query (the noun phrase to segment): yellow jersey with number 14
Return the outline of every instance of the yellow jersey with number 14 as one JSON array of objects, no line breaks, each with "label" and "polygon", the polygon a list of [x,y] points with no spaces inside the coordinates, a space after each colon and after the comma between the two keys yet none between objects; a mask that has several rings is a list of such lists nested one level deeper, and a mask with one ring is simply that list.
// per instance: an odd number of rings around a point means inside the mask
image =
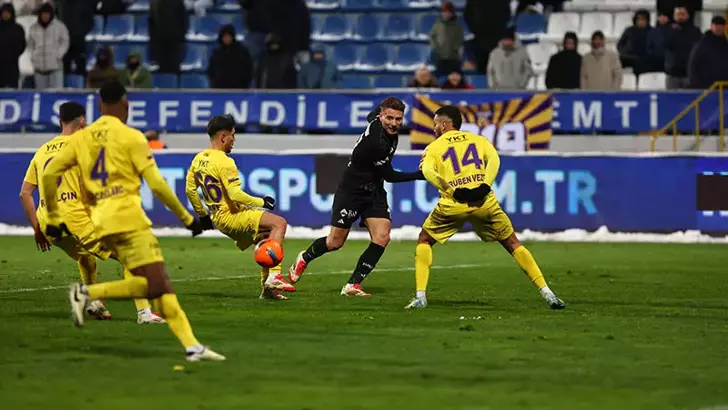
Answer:
[{"label": "yellow jersey with number 14", "polygon": [[96,227],[96,233],[100,238],[112,234],[127,232],[149,228],[151,224],[142,207],[140,191],[142,172],[148,167],[156,165],[146,139],[141,132],[122,123],[117,117],[103,116],[87,127],[73,134],[68,143],[54,158],[53,165],[61,169],[65,166],[78,164],[84,187],[89,194],[92,221]]}]

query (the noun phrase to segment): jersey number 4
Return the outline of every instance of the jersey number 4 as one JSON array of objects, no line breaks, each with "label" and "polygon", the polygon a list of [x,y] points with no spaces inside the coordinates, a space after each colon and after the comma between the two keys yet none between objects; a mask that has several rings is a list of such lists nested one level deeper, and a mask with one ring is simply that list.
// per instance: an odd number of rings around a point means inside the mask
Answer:
[{"label": "jersey number 4", "polygon": [[217,203],[222,199],[222,191],[219,184],[219,181],[215,178],[209,175],[204,176],[199,172],[195,173],[195,178],[197,185],[201,187],[203,195],[206,200],[210,200]]},{"label": "jersey number 4", "polygon": [[90,175],[91,179],[97,180],[101,180],[101,184],[105,187],[107,184],[108,177],[108,173],[106,168],[105,147],[102,147],[98,154],[97,158],[92,167]]},{"label": "jersey number 4", "polygon": [[456,149],[452,146],[442,155],[443,162],[448,160],[451,162],[453,170],[456,174],[460,174],[462,167],[472,164],[478,169],[482,169],[484,162],[480,157],[475,143],[470,143],[463,155],[462,159],[458,159]]}]

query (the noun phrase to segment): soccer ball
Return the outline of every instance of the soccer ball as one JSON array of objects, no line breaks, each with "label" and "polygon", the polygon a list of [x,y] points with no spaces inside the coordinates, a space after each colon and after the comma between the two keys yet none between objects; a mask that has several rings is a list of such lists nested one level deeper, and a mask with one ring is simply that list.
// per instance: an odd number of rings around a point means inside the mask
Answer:
[{"label": "soccer ball", "polygon": [[268,238],[261,241],[255,246],[254,255],[255,261],[261,266],[265,268],[271,268],[280,264],[284,256],[284,252],[281,244],[276,240]]}]

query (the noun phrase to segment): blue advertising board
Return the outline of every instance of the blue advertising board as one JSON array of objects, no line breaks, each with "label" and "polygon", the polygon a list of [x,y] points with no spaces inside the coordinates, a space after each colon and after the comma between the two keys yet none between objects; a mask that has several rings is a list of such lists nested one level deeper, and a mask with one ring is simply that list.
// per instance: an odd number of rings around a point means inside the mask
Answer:
[{"label": "blue advertising board", "polygon": [[[359,133],[366,124],[366,115],[380,101],[387,96],[393,95],[403,99],[411,107],[415,94],[411,92],[295,92],[212,92],[208,91],[168,92],[131,92],[129,125],[142,129],[163,129],[173,132],[193,132],[203,130],[208,120],[215,114],[231,113],[240,124],[286,127],[290,130],[328,130],[338,133]],[[560,133],[583,134],[600,133],[635,134],[650,131],[665,125],[687,106],[700,94],[696,91],[676,92],[552,92],[554,112],[553,131]],[[91,120],[98,117],[97,96],[84,92],[59,92],[3,91],[0,95],[0,132],[16,131],[24,127],[55,127],[58,123],[58,109],[63,102],[71,100],[84,104]],[[434,92],[426,94],[434,100],[468,104],[493,103],[519,97],[533,96],[532,92],[522,93],[468,91],[464,92]],[[718,95],[714,93],[700,104],[701,129],[717,129],[720,115],[727,115],[719,112]],[[695,128],[695,118],[689,114],[679,124],[679,129],[688,132]]]},{"label": "blue advertising board", "polygon": [[[704,232],[728,232],[728,198],[711,198],[728,188],[728,156],[618,156],[510,155],[504,154],[500,171],[493,188],[504,210],[509,214],[518,230],[557,231],[572,228],[594,230],[604,225],[612,231],[667,232],[682,230],[700,230]],[[333,195],[320,193],[315,172],[317,154],[233,154],[240,169],[244,188],[249,193],[260,196],[269,195],[277,198],[277,211],[293,226],[321,227],[329,224]],[[411,183],[388,185],[389,199],[394,226],[420,225],[436,203],[439,194],[423,180]],[[28,225],[17,196],[32,153],[8,153],[1,154],[4,180],[10,181],[0,195],[0,222],[15,225]],[[156,156],[162,174],[185,204],[184,182],[186,171],[193,157],[193,153],[164,153]],[[155,225],[179,226],[179,222],[151,193],[148,188],[142,188],[143,206]],[[398,155],[393,162],[396,168],[413,171],[418,165],[419,155]],[[698,192],[698,175],[725,176],[708,191]],[[698,209],[698,194],[725,205],[710,209]]]}]

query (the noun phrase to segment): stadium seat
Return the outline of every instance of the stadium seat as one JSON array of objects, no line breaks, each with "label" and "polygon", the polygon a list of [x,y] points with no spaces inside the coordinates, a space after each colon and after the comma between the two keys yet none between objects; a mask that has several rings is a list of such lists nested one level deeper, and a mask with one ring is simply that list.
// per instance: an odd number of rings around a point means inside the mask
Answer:
[{"label": "stadium seat", "polygon": [[350,45],[339,45],[335,46],[332,54],[334,63],[338,66],[339,70],[351,70],[355,68],[355,66],[359,60],[359,51],[358,47],[348,44]]},{"label": "stadium seat", "polygon": [[429,51],[430,53],[429,46],[418,44],[409,43],[398,46],[397,55],[394,61],[388,66],[388,70],[393,71],[399,71],[412,72],[427,62]]},{"label": "stadium seat", "polygon": [[606,2],[603,0],[572,0],[572,1],[564,3],[564,11],[593,11],[597,10],[598,6]]},{"label": "stadium seat", "polygon": [[387,40],[404,40],[410,38],[413,34],[413,19],[409,14],[397,13],[395,14],[391,14],[386,20],[384,27],[383,38]]},{"label": "stadium seat", "polygon": [[633,25],[633,20],[634,12],[619,12],[614,14],[614,22],[613,33],[615,37],[619,37],[624,33],[625,29]]},{"label": "stadium seat", "polygon": [[391,61],[391,54],[392,47],[389,45],[375,43],[371,44],[367,44],[364,48],[364,51],[360,60],[356,67],[357,70],[368,71],[375,71],[384,70]]},{"label": "stadium seat", "polygon": [[216,8],[227,11],[237,10],[241,10],[240,5],[238,1],[236,0],[217,0]]},{"label": "stadium seat", "polygon": [[637,79],[634,73],[623,73],[623,79],[621,89],[624,90],[628,90],[632,91],[637,89]]},{"label": "stadium seat", "polygon": [[107,40],[121,40],[129,38],[134,32],[134,21],[132,15],[112,15],[107,17],[107,19],[103,35],[97,36],[98,39]]},{"label": "stadium seat", "polygon": [[[86,36],[86,40],[89,41],[94,40],[100,35],[102,35],[104,26],[104,22],[102,17],[98,15],[94,15],[94,23],[93,27],[90,32]],[[19,24],[23,17],[18,18]],[[26,30],[26,34],[28,31],[28,29],[24,27]],[[32,17],[31,15],[26,17]]]},{"label": "stadium seat", "polygon": [[534,70],[537,73],[542,73],[546,71],[550,58],[554,54],[559,50],[554,43],[540,42],[540,43],[527,44],[526,48]]},{"label": "stadium seat", "polygon": [[637,80],[637,88],[640,90],[665,90],[666,74],[661,72],[653,72],[651,73],[644,73],[639,76]]},{"label": "stadium seat", "polygon": [[418,40],[429,40],[429,34],[433,26],[439,17],[438,15],[430,13],[426,14],[423,14],[416,17],[416,31],[413,36],[413,39]]},{"label": "stadium seat", "polygon": [[538,35],[546,32],[546,20],[543,15],[536,13],[523,12],[517,17],[515,22],[516,30],[519,39],[523,43],[532,42],[538,40]]},{"label": "stadium seat", "polygon": [[180,89],[209,89],[209,81],[206,75],[193,73],[183,73],[180,77]]},{"label": "stadium seat", "polygon": [[405,85],[405,77],[399,75],[385,74],[385,75],[374,76],[374,88],[403,88]]},{"label": "stadium seat", "polygon": [[85,81],[84,76],[80,75],[66,75],[64,79],[64,87],[66,88],[81,89],[85,88]]},{"label": "stadium seat", "polygon": [[591,45],[588,43],[583,41],[578,44],[577,50],[579,54],[583,56],[591,52]]},{"label": "stadium seat", "polygon": [[353,39],[365,41],[371,41],[381,36],[381,21],[379,17],[376,13],[367,13],[359,15],[356,19],[354,26],[354,33],[352,36]]},{"label": "stadium seat", "polygon": [[[710,29],[711,22],[713,15],[713,13],[708,11],[702,11],[701,13],[700,11],[698,16],[700,19],[700,27],[701,32],[704,32]],[[728,2],[725,7],[727,7],[728,9]],[[725,15],[725,12],[720,14]]]},{"label": "stadium seat", "polygon": [[197,19],[196,18],[195,39],[205,41],[216,40],[221,26],[230,23],[230,18],[226,17],[228,16],[211,14]]},{"label": "stadium seat", "polygon": [[206,45],[199,45],[186,43],[186,51],[185,56],[181,64],[182,71],[198,70],[206,68],[208,64],[207,47]]},{"label": "stadium seat", "polygon": [[561,13],[552,13],[549,18],[547,30],[545,37],[550,41],[560,43],[563,39],[565,33],[569,31],[579,32],[580,22],[580,16],[578,13],[566,12]]},{"label": "stadium seat", "polygon": [[[134,52],[138,52],[142,57],[145,62],[149,62],[149,48],[147,44],[130,44],[119,43],[111,45],[112,47],[114,58],[114,63],[115,67],[119,68],[123,68],[125,65],[125,61],[129,53]],[[94,53],[94,61],[95,59],[95,51]]]},{"label": "stadium seat", "polygon": [[382,9],[396,11],[408,8],[407,0],[376,0],[375,6]]},{"label": "stadium seat", "polygon": [[367,89],[371,88],[371,76],[355,75],[344,75],[342,82],[342,88],[347,89]]},{"label": "stadium seat", "polygon": [[487,77],[484,75],[473,75],[468,77],[468,79],[470,83],[474,88],[479,89],[487,89],[488,87]]},{"label": "stadium seat", "polygon": [[536,77],[535,87],[537,87],[535,89],[539,91],[543,91],[547,90],[545,79],[545,74],[541,74]]},{"label": "stadium seat", "polygon": [[149,41],[148,20],[147,16],[143,15],[141,16],[136,16],[134,20],[134,30],[133,35],[129,37],[129,40],[134,41]]},{"label": "stadium seat", "polygon": [[462,28],[463,28],[464,36],[465,41],[469,41],[474,39],[474,35],[471,31],[468,25],[465,21],[463,13],[458,17],[458,21]]},{"label": "stadium seat", "polygon": [[583,39],[590,39],[594,31],[601,30],[607,38],[613,37],[613,19],[611,13],[603,12],[594,12],[590,13],[585,13],[582,15],[581,26],[579,37]]},{"label": "stadium seat", "polygon": [[319,40],[324,41],[338,41],[350,37],[351,33],[351,25],[349,19],[344,15],[336,14],[334,15],[327,15],[324,20],[322,33],[319,37]]},{"label": "stadium seat", "polygon": [[344,0],[343,5],[345,9],[349,10],[370,11],[374,6],[374,0]]},{"label": "stadium seat", "polygon": [[317,40],[322,32],[323,28],[323,17],[319,14],[312,14],[310,19],[311,23],[311,37],[313,40]]},{"label": "stadium seat", "polygon": [[171,74],[152,74],[152,84],[154,88],[167,89],[174,89],[178,88],[178,79],[177,75]]},{"label": "stadium seat", "polygon": [[307,3],[308,8],[312,10],[331,10],[339,8],[341,4],[341,0],[308,0]]},{"label": "stadium seat", "polygon": [[148,11],[149,9],[149,0],[137,0],[133,2],[129,8],[129,11]]}]

